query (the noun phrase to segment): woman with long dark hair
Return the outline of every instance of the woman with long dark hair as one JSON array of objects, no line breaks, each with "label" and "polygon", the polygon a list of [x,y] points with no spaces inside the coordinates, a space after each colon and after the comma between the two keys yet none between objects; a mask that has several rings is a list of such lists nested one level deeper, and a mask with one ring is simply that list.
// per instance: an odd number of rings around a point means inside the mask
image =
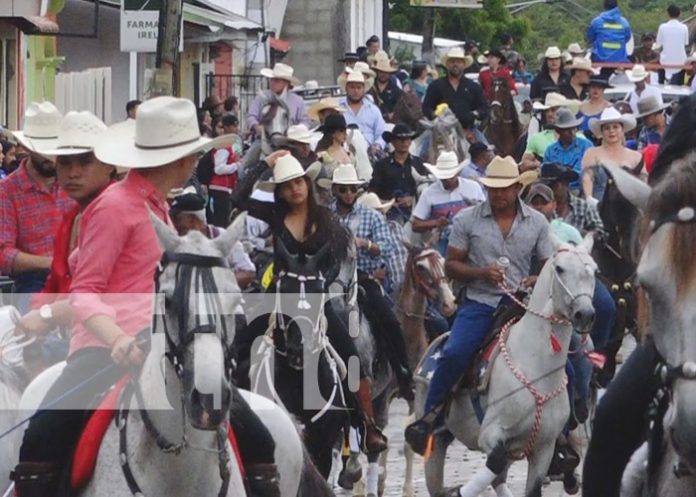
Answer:
[{"label": "woman with long dark hair", "polygon": [[427,65],[424,61],[414,61],[411,70],[410,77],[406,80],[405,85],[408,85],[421,101],[423,100],[428,87],[432,79],[430,76],[430,72]]},{"label": "woman with long dark hair", "polygon": [[558,47],[550,47],[545,51],[544,61],[540,71],[531,83],[530,94],[530,98],[533,100],[543,99],[548,92],[559,92],[560,87],[569,81],[569,75],[563,70],[562,63],[562,55]]},{"label": "woman with long dark hair", "polygon": [[[320,170],[319,163],[304,170],[299,162],[286,149],[273,153],[247,171],[232,196],[232,205],[267,223],[270,227],[274,240],[274,254],[278,254],[277,246],[279,239],[290,253],[308,256],[315,255],[328,244],[329,249],[317,263],[329,286],[336,277],[341,262],[347,258],[349,247],[353,242],[352,237],[327,208],[317,203],[313,183]],[[361,370],[360,388],[356,394],[359,407],[365,419],[366,435],[364,444],[368,453],[377,453],[386,449],[386,439],[374,423],[371,391],[369,381]],[[323,309],[328,323],[327,336],[338,353],[347,364],[350,357],[359,357],[344,320],[336,312],[331,304],[327,303]],[[250,198],[255,183],[269,168],[273,170],[274,202],[264,202]],[[250,325],[234,341],[244,357],[247,349],[259,333],[264,333],[265,327],[259,331],[256,326]],[[273,275],[286,268],[283,259],[274,255]]]},{"label": "woman with long dark hair", "polygon": [[354,164],[354,158],[350,152],[346,149],[347,133],[347,122],[342,114],[329,115],[325,120],[323,125],[316,130],[322,132],[323,136],[318,143],[316,148],[316,152],[323,164],[328,175],[331,176],[335,168],[342,164]]}]

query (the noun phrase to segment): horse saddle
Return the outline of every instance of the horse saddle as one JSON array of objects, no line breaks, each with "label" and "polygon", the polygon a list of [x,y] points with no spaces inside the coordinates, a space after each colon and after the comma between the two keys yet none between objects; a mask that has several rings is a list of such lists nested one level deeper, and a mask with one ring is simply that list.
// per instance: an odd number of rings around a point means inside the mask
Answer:
[{"label": "horse saddle", "polygon": [[[90,481],[94,473],[101,444],[112,420],[117,412],[120,400],[126,386],[130,380],[130,376],[124,376],[96,403],[97,409],[91,412],[74,451],[70,471],[70,492],[77,495]],[[240,468],[243,468],[234,430],[228,423],[228,439],[232,447]]]}]

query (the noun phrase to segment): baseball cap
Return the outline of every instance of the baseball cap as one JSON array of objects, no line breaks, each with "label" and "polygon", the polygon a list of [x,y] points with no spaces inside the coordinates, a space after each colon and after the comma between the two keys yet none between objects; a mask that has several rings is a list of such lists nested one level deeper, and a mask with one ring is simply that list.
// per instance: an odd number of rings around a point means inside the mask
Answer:
[{"label": "baseball cap", "polygon": [[553,192],[551,188],[545,184],[538,182],[530,186],[529,191],[525,198],[526,203],[530,204],[536,196],[541,196],[546,202],[550,202],[554,200],[554,196]]}]

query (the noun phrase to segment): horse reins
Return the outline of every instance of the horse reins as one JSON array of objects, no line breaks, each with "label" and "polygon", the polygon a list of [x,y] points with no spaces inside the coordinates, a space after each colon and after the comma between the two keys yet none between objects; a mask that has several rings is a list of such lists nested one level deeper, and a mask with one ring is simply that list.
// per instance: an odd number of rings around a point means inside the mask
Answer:
[{"label": "horse reins", "polygon": [[[201,295],[201,289],[208,305],[207,324],[201,324],[200,314],[195,315],[195,327],[187,329],[189,317],[188,308],[183,306],[177,316],[179,335],[177,344],[172,337],[166,319],[161,318],[168,349],[164,356],[174,369],[177,376],[181,380],[183,373],[183,353],[197,333],[216,333],[215,317],[222,314],[222,305],[217,294],[218,290],[211,270],[216,267],[229,268],[227,260],[221,257],[165,252],[155,275],[155,294],[159,293],[159,279],[168,265],[172,263],[177,264],[174,298],[185,303],[189,302],[192,278],[195,278],[195,295]],[[137,497],[144,495],[136,480],[128,461],[127,442],[127,429],[129,414],[127,403],[133,396],[139,406],[139,413],[146,430],[154,439],[158,448],[165,453],[179,454],[185,448],[217,453],[222,484],[218,496],[222,497],[227,494],[231,477],[228,465],[230,459],[227,449],[226,424],[218,428],[216,435],[217,450],[193,446],[187,439],[185,404],[183,389],[181,398],[182,408],[182,441],[175,444],[167,439],[157,428],[145,408],[145,402],[137,381],[132,379],[122,397],[115,425],[119,431],[119,456],[124,477],[132,494]],[[233,366],[226,347],[229,342],[229,336],[225,319],[220,319],[224,343],[226,374],[230,374]],[[156,332],[158,319],[154,319],[152,334]]]}]

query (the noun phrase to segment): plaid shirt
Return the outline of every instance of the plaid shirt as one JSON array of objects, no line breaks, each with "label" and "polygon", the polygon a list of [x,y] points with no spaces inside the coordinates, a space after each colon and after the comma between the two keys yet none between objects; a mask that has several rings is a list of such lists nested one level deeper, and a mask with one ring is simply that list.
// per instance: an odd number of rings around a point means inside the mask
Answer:
[{"label": "plaid shirt", "polygon": [[0,273],[12,274],[15,258],[19,252],[49,257],[53,255],[54,235],[60,224],[63,216],[76,204],[55,183],[48,189],[31,178],[26,171],[26,159],[15,172],[0,182]]},{"label": "plaid shirt", "polygon": [[583,236],[588,232],[595,231],[598,235],[600,239],[605,240],[608,235],[604,227],[603,222],[596,207],[592,206],[582,199],[569,193],[569,206],[571,211],[562,219],[580,231]]},{"label": "plaid shirt", "polygon": [[386,287],[388,292],[391,293],[400,287],[403,280],[404,274],[409,253],[407,249],[402,242],[406,239],[404,230],[402,225],[396,221],[388,221],[388,226],[391,236],[391,240],[393,249],[388,257],[383,257],[387,268],[387,283]]},{"label": "plaid shirt", "polygon": [[350,230],[354,237],[369,240],[374,244],[378,245],[381,253],[377,256],[372,256],[366,248],[358,250],[357,270],[361,272],[371,274],[377,269],[383,266],[385,261],[390,257],[393,250],[392,243],[392,237],[386,220],[379,213],[372,209],[363,206],[359,204],[355,204],[350,212],[345,215],[340,215],[337,210],[336,202],[335,201],[330,205],[331,210],[337,214],[339,222]]}]

